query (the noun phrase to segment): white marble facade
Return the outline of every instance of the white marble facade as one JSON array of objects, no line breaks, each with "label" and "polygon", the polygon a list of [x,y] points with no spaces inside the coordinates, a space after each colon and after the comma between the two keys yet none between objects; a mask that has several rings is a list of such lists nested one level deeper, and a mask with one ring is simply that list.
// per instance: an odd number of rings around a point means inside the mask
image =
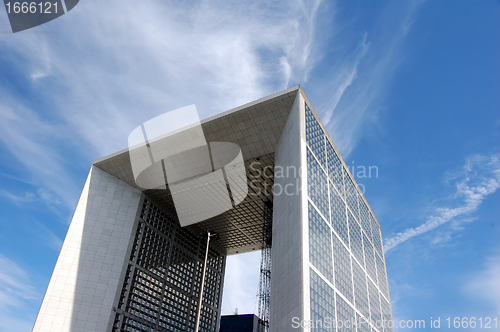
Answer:
[{"label": "white marble facade", "polygon": [[123,281],[123,274],[130,248],[129,244],[134,232],[134,225],[138,215],[142,195],[140,191],[98,168],[93,166],[89,174],[74,214],[33,329],[34,332],[71,332],[108,331],[111,327],[114,317],[113,309],[118,300],[117,295]]}]

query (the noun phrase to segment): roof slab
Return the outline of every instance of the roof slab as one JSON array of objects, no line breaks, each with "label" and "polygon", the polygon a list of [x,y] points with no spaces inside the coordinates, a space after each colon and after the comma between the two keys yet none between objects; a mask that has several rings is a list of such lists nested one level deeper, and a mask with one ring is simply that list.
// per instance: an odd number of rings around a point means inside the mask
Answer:
[{"label": "roof slab", "polygon": [[[248,187],[249,193],[243,201],[228,211],[219,215],[196,224],[185,227],[195,234],[208,230],[219,233],[219,239],[212,244],[227,255],[248,252],[261,249],[264,207],[266,201],[273,201],[271,189],[274,183],[274,175],[271,170],[274,165],[274,154],[296,95],[301,89],[299,85],[201,121],[202,128],[207,142],[231,142],[240,146],[244,160],[248,182],[253,181],[253,185]],[[170,215],[177,220],[177,215],[170,190],[149,189],[145,190],[136,185],[134,178],[128,149],[95,161],[93,165],[124,181],[128,184],[141,190],[145,195],[158,204]],[[255,170],[259,168],[262,173],[267,166],[267,177],[262,176],[258,177]],[[256,191],[255,186],[261,186],[260,195]]]}]

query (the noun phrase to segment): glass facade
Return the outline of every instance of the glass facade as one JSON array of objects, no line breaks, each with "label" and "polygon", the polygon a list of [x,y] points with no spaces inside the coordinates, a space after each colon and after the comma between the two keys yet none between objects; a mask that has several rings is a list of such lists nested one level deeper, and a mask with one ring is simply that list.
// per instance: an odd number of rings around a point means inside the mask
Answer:
[{"label": "glass facade", "polygon": [[366,270],[369,276],[377,283],[377,278],[375,261],[374,254],[373,246],[370,241],[365,234],[363,234],[363,238],[364,250],[365,256]]},{"label": "glass facade", "polygon": [[369,307],[367,287],[366,275],[360,265],[355,261],[353,261],[353,272],[354,286],[355,308],[365,317],[369,317]]},{"label": "glass facade", "polygon": [[333,273],[332,275],[333,266],[331,240],[331,233],[329,225],[326,222],[319,214],[313,206],[309,202],[309,232],[310,236],[309,241],[309,260],[323,275],[329,281],[333,283]]},{"label": "glass facade", "polygon": [[314,153],[318,159],[322,167],[326,169],[325,143],[325,139],[324,134],[319,124],[315,119],[314,116],[306,104],[306,139],[310,148]]},{"label": "glass facade", "polygon": [[335,286],[352,304],[353,300],[352,276],[351,265],[351,261],[350,254],[347,248],[340,241],[337,236],[334,236],[334,258]]},{"label": "glass facade", "polygon": [[352,332],[356,332],[356,328],[354,327],[355,323],[355,311],[352,306],[336,293],[336,303],[337,323],[337,327],[338,331]]},{"label": "glass facade", "polygon": [[346,205],[344,201],[335,188],[333,184],[329,180],[330,188],[330,198],[331,216],[331,220],[333,228],[341,238],[345,245],[349,246],[348,222],[346,214]]},{"label": "glass facade", "polygon": [[349,234],[350,238],[351,252],[355,257],[359,263],[363,268],[365,267],[364,262],[363,240],[363,235],[361,227],[358,223],[354,218],[350,212],[348,213],[349,217],[348,219],[349,221]]},{"label": "glass facade", "polygon": [[328,175],[331,180],[334,184],[341,197],[345,196],[344,190],[343,179],[343,169],[342,164],[340,160],[331,143],[327,139],[327,147],[328,169]]},{"label": "glass facade", "polygon": [[[307,155],[307,183],[309,230],[310,296],[310,315],[312,323],[312,331],[369,331],[388,332],[394,329],[387,327],[381,327],[382,318],[387,321],[392,318],[380,227],[366,204],[362,194],[337,152],[306,102],[305,108]],[[324,325],[327,318],[336,323],[331,327]]]},{"label": "glass facade", "polygon": [[333,320],[328,324],[327,318],[335,318],[335,305],[331,300],[335,295],[333,288],[326,283],[313,269],[310,269],[310,283],[311,289],[310,293],[311,303],[311,321],[315,322],[310,331],[336,331],[332,325]]},{"label": "glass facade", "polygon": [[314,157],[311,151],[308,149],[307,155],[308,167],[308,195],[319,210],[322,214],[325,220],[329,221],[328,185],[327,180],[326,174],[317,161]]}]

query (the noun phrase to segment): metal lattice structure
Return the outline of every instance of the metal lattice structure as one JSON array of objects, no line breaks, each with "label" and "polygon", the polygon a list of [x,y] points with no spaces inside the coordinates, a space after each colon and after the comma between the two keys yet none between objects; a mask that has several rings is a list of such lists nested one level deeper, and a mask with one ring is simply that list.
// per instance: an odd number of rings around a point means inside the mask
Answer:
[{"label": "metal lattice structure", "polygon": [[[135,331],[173,331],[178,332],[193,331],[196,313],[199,301],[198,297],[201,280],[206,241],[182,228],[156,204],[146,198],[144,201],[118,305],[113,311],[116,313],[112,332]],[[225,256],[210,247],[208,254],[206,277],[201,314],[200,331],[207,332],[216,331],[220,305],[225,264]]]},{"label": "metal lattice structure", "polygon": [[260,327],[260,331],[265,332],[269,332],[270,305],[271,283],[271,263],[272,265],[271,256],[272,233],[273,204],[269,201],[267,201],[264,208],[263,219],[264,223],[263,223],[261,255],[259,291],[258,297],[259,301],[259,309],[258,314]]}]

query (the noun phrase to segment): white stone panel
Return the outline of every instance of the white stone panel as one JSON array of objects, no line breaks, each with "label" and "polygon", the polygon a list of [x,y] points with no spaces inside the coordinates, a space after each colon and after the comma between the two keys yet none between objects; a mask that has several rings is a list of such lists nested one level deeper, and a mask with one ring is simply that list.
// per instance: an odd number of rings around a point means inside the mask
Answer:
[{"label": "white stone panel", "polygon": [[33,329],[34,332],[70,332],[106,331],[110,329],[114,318],[113,307],[117,304],[119,290],[123,281],[120,277],[130,252],[130,244],[141,198],[141,192],[113,176],[94,166],[90,172],[81,195],[64,242]]},{"label": "white stone panel", "polygon": [[[300,93],[298,93],[287,121],[276,151],[275,160],[275,170],[281,168],[283,171],[282,176],[275,176],[275,191],[273,213],[273,230],[271,288],[271,309],[270,332],[292,331],[292,318],[307,319],[309,315],[309,298],[308,294],[309,284],[308,268],[303,268],[308,266],[307,241],[307,210],[305,193],[302,189],[305,178],[303,174],[305,162],[305,146],[301,139],[302,117],[304,101]],[[301,173],[300,177],[294,176]]]}]

